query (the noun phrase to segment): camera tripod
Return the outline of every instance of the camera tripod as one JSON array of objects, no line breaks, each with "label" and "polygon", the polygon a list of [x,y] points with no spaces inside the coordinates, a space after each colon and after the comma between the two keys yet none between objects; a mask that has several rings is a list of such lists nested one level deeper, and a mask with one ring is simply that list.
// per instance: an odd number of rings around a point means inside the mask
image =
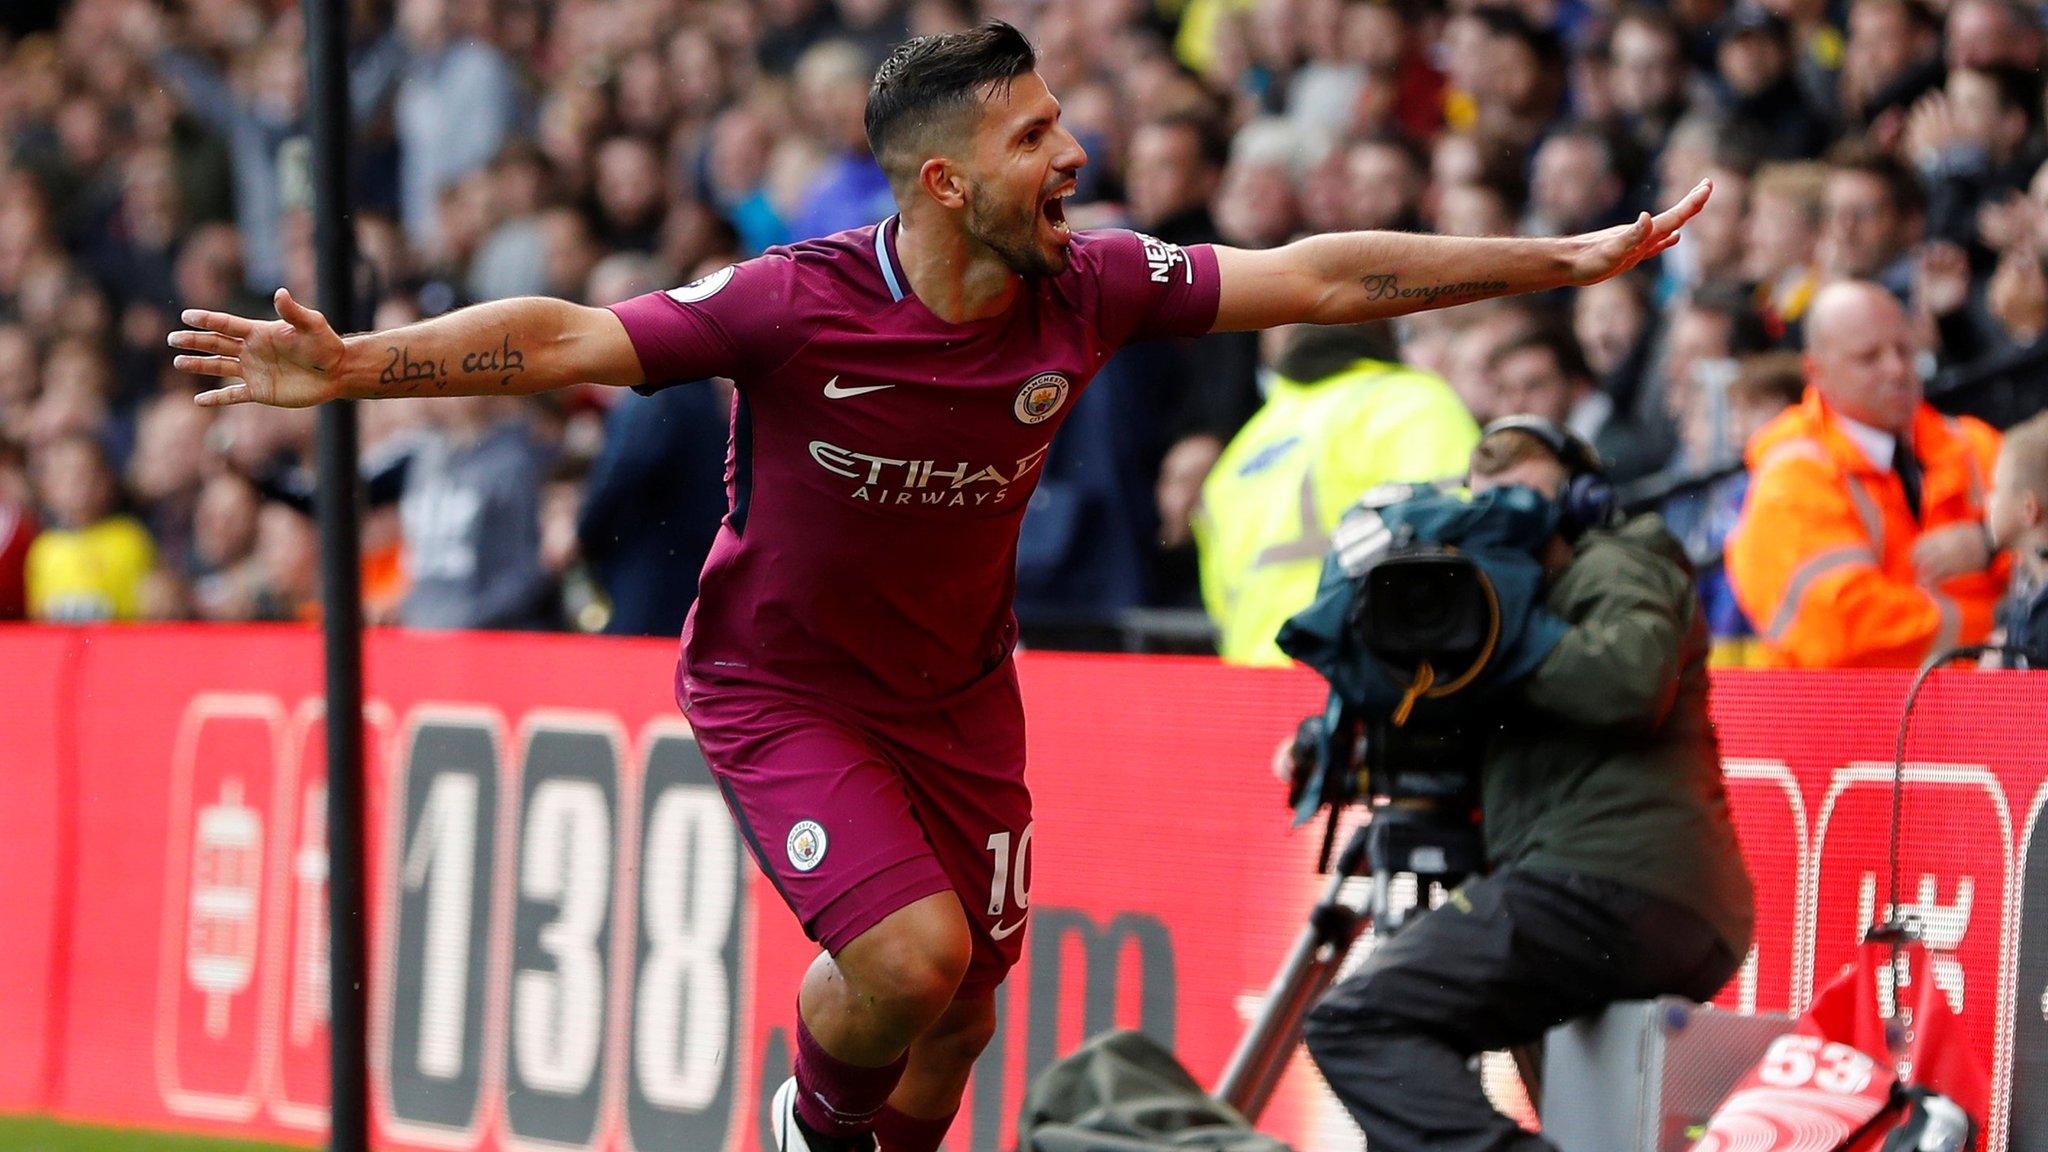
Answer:
[{"label": "camera tripod", "polygon": [[[1399,931],[1415,908],[1395,908],[1391,901],[1394,879],[1404,874],[1416,877],[1420,908],[1432,884],[1451,889],[1484,866],[1484,853],[1479,830],[1469,813],[1457,813],[1428,802],[1395,801],[1374,807],[1369,821],[1355,829],[1336,859],[1322,894],[1270,986],[1262,1008],[1233,1053],[1212,1094],[1254,1124],[1266,1107],[1301,1039],[1306,1015],[1331,987],[1359,936],[1376,924],[1388,937]],[[1346,882],[1361,875],[1371,877],[1370,889],[1362,899],[1344,897]],[[1338,813],[1332,809],[1329,829],[1333,834]]]}]

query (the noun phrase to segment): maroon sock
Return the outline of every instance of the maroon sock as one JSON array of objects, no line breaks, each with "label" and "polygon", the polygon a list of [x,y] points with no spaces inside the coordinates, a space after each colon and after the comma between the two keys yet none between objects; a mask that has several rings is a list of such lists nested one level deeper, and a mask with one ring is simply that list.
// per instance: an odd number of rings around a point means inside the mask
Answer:
[{"label": "maroon sock", "polygon": [[818,1134],[833,1139],[853,1137],[871,1131],[877,1116],[903,1075],[908,1054],[883,1067],[864,1067],[850,1064],[826,1052],[799,1015],[795,1072],[798,1089],[795,1111],[806,1127]]},{"label": "maroon sock", "polygon": [[957,1115],[957,1111],[939,1119],[923,1119],[910,1116],[886,1104],[875,1117],[873,1131],[880,1141],[880,1152],[939,1152],[942,1143]]}]

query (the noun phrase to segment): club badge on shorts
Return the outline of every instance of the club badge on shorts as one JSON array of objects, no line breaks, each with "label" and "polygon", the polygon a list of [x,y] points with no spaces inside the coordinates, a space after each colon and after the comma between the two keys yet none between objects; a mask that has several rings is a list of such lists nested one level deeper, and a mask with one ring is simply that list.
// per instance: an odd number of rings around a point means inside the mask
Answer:
[{"label": "club badge on shorts", "polygon": [[1063,405],[1070,392],[1070,382],[1062,373],[1046,372],[1033,377],[1022,386],[1013,403],[1013,414],[1023,424],[1036,425],[1055,415]]},{"label": "club badge on shorts", "polygon": [[800,872],[811,872],[822,862],[828,847],[828,838],[822,826],[813,820],[803,820],[791,828],[786,841],[786,850],[790,863]]}]

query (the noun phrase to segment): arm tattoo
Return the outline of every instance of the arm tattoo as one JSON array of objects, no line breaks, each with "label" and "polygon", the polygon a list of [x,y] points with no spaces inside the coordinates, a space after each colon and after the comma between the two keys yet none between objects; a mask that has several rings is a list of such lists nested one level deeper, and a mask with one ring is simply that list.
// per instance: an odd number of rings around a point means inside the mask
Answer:
[{"label": "arm tattoo", "polygon": [[1424,308],[1503,293],[1509,289],[1508,282],[1501,280],[1478,280],[1414,287],[1401,285],[1397,275],[1390,273],[1373,273],[1360,278],[1360,283],[1369,301],[1391,301],[1417,304]]},{"label": "arm tattoo", "polygon": [[445,389],[447,382],[445,363],[429,359],[413,360],[406,346],[392,345],[387,348],[390,358],[378,376],[381,397],[416,394],[425,383],[432,383],[438,388]]},{"label": "arm tattoo", "polygon": [[466,353],[462,356],[461,365],[463,371],[499,375],[501,387],[509,388],[516,376],[523,372],[524,364],[523,352],[511,345],[508,334],[503,338],[500,346]]},{"label": "arm tattoo", "polygon": [[[389,358],[378,376],[378,387],[368,398],[393,398],[418,394],[427,383],[444,392],[454,379],[446,359],[412,358],[408,345],[388,345],[387,351]],[[499,387],[508,388],[524,370],[524,351],[512,346],[508,334],[497,347],[469,351],[462,354],[459,363],[461,372],[497,376]]]}]

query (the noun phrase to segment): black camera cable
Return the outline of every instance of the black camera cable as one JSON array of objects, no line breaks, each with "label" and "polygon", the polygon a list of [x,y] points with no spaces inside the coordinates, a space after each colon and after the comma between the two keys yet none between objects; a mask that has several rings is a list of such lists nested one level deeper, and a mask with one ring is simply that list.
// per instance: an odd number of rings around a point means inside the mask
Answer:
[{"label": "black camera cable", "polygon": [[1902,829],[1904,756],[1910,721],[1922,688],[1934,671],[1960,659],[1976,659],[1993,652],[2007,657],[2025,655],[2020,648],[2001,644],[1977,644],[1952,647],[1935,654],[1925,662],[1911,683],[1896,734],[1892,776],[1887,865],[1888,869],[1886,916],[1882,921],[1869,927],[1864,937],[1865,943],[1888,943],[1891,947],[1895,964],[1899,950],[1908,942],[1919,939],[1921,928],[1918,918],[1900,913],[1900,844]]}]

